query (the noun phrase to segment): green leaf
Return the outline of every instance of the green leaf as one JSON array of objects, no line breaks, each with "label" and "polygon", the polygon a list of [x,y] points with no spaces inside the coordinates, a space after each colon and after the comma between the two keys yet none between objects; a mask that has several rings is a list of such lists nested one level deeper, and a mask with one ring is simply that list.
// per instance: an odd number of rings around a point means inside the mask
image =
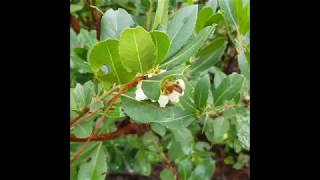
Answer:
[{"label": "green leaf", "polygon": [[155,15],[153,24],[152,29],[157,29],[166,30],[168,21],[168,6],[169,0],[158,0],[157,8],[156,13]]},{"label": "green leaf", "polygon": [[248,61],[246,56],[243,50],[240,50],[239,54],[238,55],[238,61],[241,73],[242,74],[249,80],[250,80],[250,66],[249,61]]},{"label": "green leaf", "polygon": [[152,100],[156,100],[156,101],[158,100],[160,95],[161,81],[159,80],[142,80],[142,89],[145,94],[148,98]]},{"label": "green leaf", "polygon": [[237,96],[239,94],[243,84],[244,80],[243,76],[239,74],[235,73],[232,73],[232,74],[225,78],[220,84],[214,91],[213,93],[214,99],[214,105],[217,106],[221,105],[227,100],[231,100]]},{"label": "green leaf", "polygon": [[213,143],[220,143],[223,141],[224,135],[229,130],[230,126],[229,121],[223,117],[221,116],[213,120],[211,119],[208,120],[207,124],[206,133],[205,133],[208,139]]},{"label": "green leaf", "polygon": [[206,4],[206,6],[210,6],[215,12],[217,9],[218,4],[217,0],[209,0]]},{"label": "green leaf", "polygon": [[146,156],[147,153],[143,150],[139,150],[135,157],[137,167],[137,171],[144,175],[150,175],[151,171],[151,165]]},{"label": "green leaf", "polygon": [[127,11],[121,8],[116,9],[118,10],[114,10],[111,8],[109,9],[108,9],[102,17],[101,20],[101,29],[100,40],[111,39],[118,39],[120,35],[120,34],[124,29],[129,28],[129,27],[134,25],[135,23],[130,15],[130,14],[127,13]]},{"label": "green leaf", "polygon": [[156,123],[151,123],[151,129],[155,132],[161,136],[164,136],[166,132],[166,128],[160,124]]},{"label": "green leaf", "polygon": [[94,152],[90,155],[88,159],[80,165],[80,168],[78,174],[78,180],[88,180],[86,179],[95,180],[104,180],[106,175],[107,167],[107,161],[106,154],[103,148],[103,143],[100,143],[99,145]]},{"label": "green leaf", "polygon": [[191,160],[187,159],[183,159],[185,160],[180,161],[177,163],[179,175],[181,176],[182,180],[187,180],[187,176],[188,177],[191,175],[192,171],[192,164]]},{"label": "green leaf", "polygon": [[174,160],[180,159],[184,157],[185,157],[185,153],[183,152],[181,144],[175,141],[177,140],[173,139],[171,142],[171,144],[169,148],[168,153],[169,159],[176,161]]},{"label": "green leaf", "polygon": [[224,53],[227,43],[227,42],[226,38],[222,37],[217,37],[219,38],[216,38],[206,47],[199,52],[197,56],[200,58],[194,62],[191,67],[191,73],[194,75],[207,70],[222,60],[222,57]]},{"label": "green leaf", "polygon": [[[128,82],[134,78],[134,74],[127,72],[121,63],[119,53],[119,41],[117,40],[113,40],[109,39],[98,43],[89,51],[88,56],[88,61],[91,68],[93,72],[97,75],[100,80],[111,85],[114,83],[119,84],[123,84],[127,82]],[[106,66],[108,71],[104,73]]]},{"label": "green leaf", "polygon": [[78,137],[81,138],[89,137],[92,132],[93,128],[92,123],[90,122],[85,122],[83,123],[79,126],[77,126],[72,129],[72,133]]},{"label": "green leaf", "polygon": [[165,57],[169,49],[170,45],[170,40],[167,34],[160,31],[151,31],[150,33],[156,49],[156,60],[155,64],[160,64]]},{"label": "green leaf", "polygon": [[236,125],[237,133],[238,140],[240,141],[242,147],[246,149],[246,150],[250,150],[250,113],[246,113],[248,114],[238,114],[237,117],[237,121]]},{"label": "green leaf", "polygon": [[212,8],[207,6],[206,6],[201,9],[197,18],[196,27],[196,32],[197,32],[201,31],[206,24],[206,23],[211,16],[212,16],[214,12]]},{"label": "green leaf", "polygon": [[78,84],[77,83],[75,88],[71,88],[70,92],[72,101],[71,100],[72,106],[76,109],[72,109],[76,111],[81,111],[84,107],[90,104],[92,98],[95,94],[94,88],[94,84],[90,81],[89,81],[84,84],[85,85]]},{"label": "green leaf", "polygon": [[194,119],[194,115],[191,113],[185,112],[177,106],[169,105],[165,108],[161,108],[158,103],[152,103],[148,101],[136,101],[132,93],[122,94],[121,100],[122,106],[125,113],[135,121],[139,122],[144,123],[156,122],[169,128],[179,128],[188,126]]},{"label": "green leaf", "polygon": [[152,68],[155,64],[156,59],[155,52],[155,47],[152,40],[150,33],[143,29],[142,27],[138,26],[139,27],[126,29],[121,33],[120,37],[119,50],[122,64],[127,70],[135,73],[139,72],[143,74]]},{"label": "green leaf", "polygon": [[89,73],[91,73],[91,71],[90,67],[87,62],[76,53],[73,50],[71,53],[71,60],[70,64],[72,69],[77,71],[82,74]]},{"label": "green leaf", "polygon": [[210,158],[206,158],[208,159],[204,159],[202,163],[198,165],[192,173],[189,179],[187,180],[210,180],[213,174],[214,170],[215,161]]},{"label": "green leaf", "polygon": [[94,102],[90,104],[90,112],[93,112],[100,108],[102,108],[104,105],[102,101],[96,101],[98,102]]},{"label": "green leaf", "polygon": [[206,41],[210,34],[213,33],[214,29],[214,27],[206,27],[193,39],[189,42],[187,46],[182,49],[175,55],[167,61],[160,65],[161,68],[165,68],[170,69],[185,62],[186,61],[199,50]]},{"label": "green leaf", "polygon": [[70,13],[74,13],[81,10],[82,8],[83,10],[84,5],[82,4],[71,4],[70,7]]},{"label": "green leaf", "polygon": [[216,67],[211,68],[213,69],[212,71],[214,74],[214,81],[213,85],[214,83],[214,88],[217,88],[223,80],[223,79],[227,77],[227,75],[218,68]]},{"label": "green leaf", "polygon": [[195,88],[194,95],[194,101],[197,108],[203,110],[206,106],[210,88],[210,82],[209,75],[207,74],[201,78],[198,82]]},{"label": "green leaf", "polygon": [[70,50],[72,50],[74,48],[79,47],[79,41],[76,34],[72,28],[70,26]]},{"label": "green leaf", "polygon": [[80,47],[85,47],[83,48],[89,49],[91,48],[97,43],[96,32],[95,30],[89,31],[88,31],[84,29],[80,29],[80,31],[78,35],[78,38],[80,42]]},{"label": "green leaf", "polygon": [[163,180],[175,180],[176,179],[172,171],[173,170],[171,170],[167,168],[166,168],[162,170],[160,174],[160,179]]},{"label": "green leaf", "polygon": [[233,25],[234,25],[238,32],[242,34],[243,35],[247,33],[249,31],[250,27],[250,3],[244,4],[242,0],[219,0],[219,5],[224,12],[225,12],[225,16],[228,21]]},{"label": "green leaf", "polygon": [[191,153],[192,152],[193,136],[190,130],[186,128],[180,128],[172,131],[173,134],[176,142],[180,144],[182,149],[183,153],[187,155]]},{"label": "green leaf", "polygon": [[198,9],[198,5],[191,5],[181,9],[178,11],[170,22],[168,26],[167,32],[171,40],[170,45],[171,43],[171,46],[168,54],[167,57],[170,57],[176,53],[183,46],[184,46],[191,36],[193,32],[195,27]]}]

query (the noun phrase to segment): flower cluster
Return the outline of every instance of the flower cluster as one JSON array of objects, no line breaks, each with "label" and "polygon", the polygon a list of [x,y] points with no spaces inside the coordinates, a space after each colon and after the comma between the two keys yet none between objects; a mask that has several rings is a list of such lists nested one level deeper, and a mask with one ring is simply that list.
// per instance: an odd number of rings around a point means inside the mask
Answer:
[{"label": "flower cluster", "polygon": [[[166,81],[163,86],[161,92],[161,94],[158,100],[160,107],[165,107],[169,102],[170,101],[172,103],[177,103],[179,102],[179,98],[184,95],[185,84],[183,80],[181,79],[176,80]],[[135,99],[138,101],[147,100],[148,98],[144,93],[142,89],[142,82],[139,82],[135,93]],[[146,75],[150,78],[154,75],[152,73],[150,73]],[[159,74],[166,71],[164,70],[160,70],[158,74]]]}]

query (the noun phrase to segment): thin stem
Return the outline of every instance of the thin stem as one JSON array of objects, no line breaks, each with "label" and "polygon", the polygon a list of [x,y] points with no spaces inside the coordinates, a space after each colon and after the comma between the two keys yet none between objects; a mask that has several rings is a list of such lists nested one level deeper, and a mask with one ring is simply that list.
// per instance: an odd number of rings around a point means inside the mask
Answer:
[{"label": "thin stem", "polygon": [[[100,118],[96,124],[96,126],[90,137],[89,136],[86,140],[85,138],[85,143],[81,145],[81,146],[74,156],[72,157],[71,162],[71,163],[75,161],[81,154],[83,151],[87,146],[90,141],[95,138],[99,129],[99,128],[103,122],[103,121],[108,114],[113,104],[120,96],[120,95],[124,93],[139,82],[141,80],[147,78],[144,76],[139,76],[134,79],[134,80],[130,82],[121,89],[119,93],[118,93],[112,97],[109,105],[105,111],[104,110],[104,115]],[[71,135],[70,139],[74,139],[76,137],[72,136]]]},{"label": "thin stem", "polygon": [[147,17],[146,24],[146,28],[149,32],[151,28],[152,17],[153,5],[153,4],[152,0],[149,0],[149,6],[150,4],[149,9],[146,15]]},{"label": "thin stem", "polygon": [[82,138],[77,137],[73,135],[70,135],[70,141],[73,142],[87,142],[89,139],[89,142],[96,141],[106,141],[114,139],[125,135],[132,134],[136,134],[141,135],[148,131],[150,128],[148,124],[141,124],[131,123],[121,128],[116,130],[115,132],[103,134],[101,135],[93,136]]}]

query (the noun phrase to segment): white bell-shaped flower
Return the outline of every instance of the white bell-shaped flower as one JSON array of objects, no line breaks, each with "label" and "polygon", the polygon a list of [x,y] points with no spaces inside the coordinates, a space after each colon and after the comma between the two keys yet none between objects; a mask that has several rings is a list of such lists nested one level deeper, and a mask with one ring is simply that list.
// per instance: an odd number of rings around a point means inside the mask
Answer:
[{"label": "white bell-shaped flower", "polygon": [[171,93],[168,95],[169,99],[172,103],[178,103],[179,101],[179,99],[181,95],[179,92],[173,90],[172,93]]},{"label": "white bell-shaped flower", "polygon": [[135,99],[138,101],[140,101],[148,99],[148,98],[144,93],[141,87],[142,85],[141,81],[140,81],[137,86],[137,88],[135,92],[135,96],[136,94]]},{"label": "white bell-shaped flower", "polygon": [[177,81],[179,86],[184,90],[185,88],[185,84],[183,80],[182,79],[178,79]]},{"label": "white bell-shaped flower", "polygon": [[160,95],[158,102],[160,106],[160,107],[164,107],[168,104],[169,100],[169,97],[166,95]]}]

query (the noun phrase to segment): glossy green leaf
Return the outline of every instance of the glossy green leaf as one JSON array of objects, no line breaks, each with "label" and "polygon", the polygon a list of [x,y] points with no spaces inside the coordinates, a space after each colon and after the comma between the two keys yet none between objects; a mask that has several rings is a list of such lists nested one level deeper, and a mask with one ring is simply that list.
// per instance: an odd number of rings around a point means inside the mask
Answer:
[{"label": "glossy green leaf", "polygon": [[227,77],[227,75],[218,68],[217,67],[213,67],[212,70],[212,71],[214,74],[214,84],[213,82],[214,86],[214,89],[216,89],[220,84],[223,80],[223,79]]},{"label": "glossy green leaf", "polygon": [[177,163],[178,169],[179,174],[182,179],[183,180],[187,180],[187,178],[191,175],[193,166],[191,160],[187,159],[183,159],[185,160],[180,161]]},{"label": "glossy green leaf", "polygon": [[196,32],[200,32],[205,25],[208,20],[212,16],[214,12],[212,8],[207,6],[206,6],[201,9],[197,18],[196,27]]},{"label": "glossy green leaf", "polygon": [[188,126],[194,119],[194,115],[191,113],[185,112],[180,108],[178,106],[170,105],[165,108],[161,108],[157,102],[153,103],[149,101],[136,101],[132,93],[122,94],[121,100],[122,106],[125,113],[135,121],[143,123],[157,122],[169,128],[179,128]]},{"label": "glossy green leaf", "polygon": [[199,59],[198,59],[192,64],[191,69],[191,73],[194,74],[199,74],[199,73],[207,70],[222,60],[222,57],[224,53],[227,43],[226,39],[223,37],[217,37],[219,38],[215,38],[208,46],[201,50],[198,54]]},{"label": "glossy green leaf", "polygon": [[210,180],[213,174],[214,170],[215,161],[209,158],[202,160],[202,163],[197,166],[196,167],[192,173],[189,179],[187,180]]},{"label": "glossy green leaf", "polygon": [[155,15],[153,24],[152,29],[155,29],[166,30],[168,21],[168,6],[169,0],[158,0],[157,8],[156,13]]},{"label": "glossy green leaf", "polygon": [[81,126],[76,126],[72,129],[72,133],[78,137],[81,138],[89,137],[92,132],[93,128],[92,122],[84,122],[86,123],[82,123]]},{"label": "glossy green leaf", "polygon": [[244,80],[243,76],[236,73],[232,73],[232,74],[225,78],[214,91],[213,94],[214,98],[214,102],[215,106],[217,106],[221,105],[227,100],[231,100],[237,96],[240,92],[241,89],[244,82]]},{"label": "glossy green leaf", "polygon": [[94,84],[91,82],[93,81],[89,81],[84,84],[85,85],[77,84],[76,83],[76,87],[70,89],[71,103],[73,103],[71,106],[75,108],[73,110],[77,111],[81,111],[84,107],[90,104],[92,98],[95,94],[94,87],[93,88]]},{"label": "glossy green leaf", "polygon": [[228,131],[230,127],[229,120],[225,119],[224,117],[220,116],[213,120],[212,119],[208,120],[207,125],[207,129],[206,127],[205,133],[208,139],[209,140],[213,143],[220,143],[223,141],[224,135]]},{"label": "glossy green leaf", "polygon": [[169,49],[170,45],[170,40],[167,34],[163,32],[159,31],[151,31],[150,33],[156,49],[156,60],[155,64],[160,64],[165,57]]},{"label": "glossy green leaf", "polygon": [[175,180],[176,179],[171,169],[166,168],[162,170],[160,174],[160,179],[163,180]]},{"label": "glossy green leaf", "polygon": [[173,134],[176,142],[180,144],[182,148],[182,150],[186,155],[191,153],[192,150],[193,136],[191,132],[188,128],[180,128],[172,131]]},{"label": "glossy green leaf", "polygon": [[237,57],[238,57],[238,61],[241,73],[242,74],[249,80],[250,80],[250,66],[249,61],[246,56],[243,50],[240,50],[240,51]]},{"label": "glossy green leaf", "polygon": [[230,22],[229,23],[233,24],[237,30],[237,31],[243,35],[247,33],[249,31],[250,27],[250,3],[246,3],[246,4],[241,0],[219,0],[219,5],[224,12],[225,14],[226,19]]},{"label": "glossy green leaf", "polygon": [[128,82],[134,78],[134,74],[132,73],[127,72],[121,63],[119,53],[119,44],[118,40],[110,40],[110,39],[97,43],[90,51],[88,55],[88,61],[91,68],[98,78],[99,79],[111,85],[114,83],[118,84],[122,84]]},{"label": "glossy green leaf", "polygon": [[104,147],[101,142],[94,152],[89,156],[87,160],[80,165],[80,168],[78,174],[78,180],[88,180],[86,179],[95,180],[104,180],[106,175],[107,167],[107,160],[106,155],[104,149]]},{"label": "glossy green leaf", "polygon": [[170,22],[168,26],[167,32],[171,40],[170,45],[171,43],[171,46],[168,54],[167,57],[170,57],[175,54],[178,50],[182,48],[190,38],[193,32],[195,27],[198,10],[198,6],[196,5],[191,5],[181,9],[178,11]]},{"label": "glossy green leaf", "polygon": [[210,88],[210,82],[209,75],[207,74],[200,79],[195,87],[194,96],[194,101],[197,108],[203,110],[206,106]]},{"label": "glossy green leaf", "polygon": [[112,10],[114,9],[110,8],[104,14],[101,19],[101,27],[100,40],[111,39],[118,39],[120,35],[121,32],[125,29],[130,27],[134,25],[135,23],[132,18],[130,14],[127,13],[127,11],[121,8],[116,9],[118,10]]},{"label": "glossy green leaf", "polygon": [[70,49],[71,51],[74,47],[75,48],[79,46],[79,41],[77,37],[77,35],[71,27],[70,28]]},{"label": "glossy green leaf", "polygon": [[156,123],[151,123],[151,129],[155,132],[161,136],[164,136],[166,132],[166,128],[160,124]]},{"label": "glossy green leaf", "polygon": [[160,65],[161,68],[165,68],[170,69],[185,62],[186,61],[193,55],[203,46],[210,34],[212,34],[214,30],[214,27],[206,27],[193,39],[189,42],[187,46],[182,49],[175,55],[167,61]]},{"label": "glossy green leaf", "polygon": [[126,69],[135,73],[144,73],[151,69],[155,65],[156,59],[155,47],[152,40],[150,33],[146,31],[146,30],[139,26],[140,27],[126,29],[122,32],[120,36],[119,51],[121,59],[122,64]]},{"label": "glossy green leaf", "polygon": [[142,89],[144,93],[148,98],[152,100],[156,100],[156,101],[158,100],[160,95],[161,81],[159,80],[142,80]]},{"label": "glossy green leaf", "polygon": [[80,43],[80,47],[83,47],[89,49],[91,48],[97,43],[96,32],[95,30],[89,31],[88,31],[84,29],[80,29],[80,31],[78,35],[78,39]]}]

